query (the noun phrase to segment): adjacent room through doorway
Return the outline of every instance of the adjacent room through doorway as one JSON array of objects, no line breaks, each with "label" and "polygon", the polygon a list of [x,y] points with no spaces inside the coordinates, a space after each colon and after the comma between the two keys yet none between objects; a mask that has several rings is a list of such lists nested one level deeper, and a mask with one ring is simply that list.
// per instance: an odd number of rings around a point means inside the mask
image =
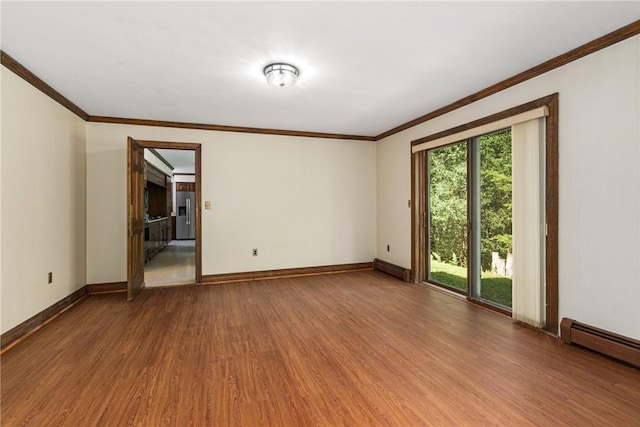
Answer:
[{"label": "adjacent room through doorway", "polygon": [[144,243],[145,253],[144,276],[145,287],[154,287],[196,284],[196,207],[195,150],[188,150],[157,148],[144,148],[145,166],[144,216],[145,236]]}]

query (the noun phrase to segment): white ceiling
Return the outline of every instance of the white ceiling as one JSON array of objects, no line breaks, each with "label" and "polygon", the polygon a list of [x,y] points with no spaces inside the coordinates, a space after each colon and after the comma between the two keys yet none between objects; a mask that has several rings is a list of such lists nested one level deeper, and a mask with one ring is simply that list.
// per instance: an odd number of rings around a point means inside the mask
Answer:
[{"label": "white ceiling", "polygon": [[[153,2],[1,2],[2,49],[85,111],[91,115],[374,136],[487,87],[632,22],[640,18],[640,2],[322,2]],[[301,68],[301,76],[296,87],[283,89],[267,86],[261,69],[273,61],[288,61]]]},{"label": "white ceiling", "polygon": [[157,152],[174,167],[173,173],[195,173],[195,150],[160,149],[156,149]]}]

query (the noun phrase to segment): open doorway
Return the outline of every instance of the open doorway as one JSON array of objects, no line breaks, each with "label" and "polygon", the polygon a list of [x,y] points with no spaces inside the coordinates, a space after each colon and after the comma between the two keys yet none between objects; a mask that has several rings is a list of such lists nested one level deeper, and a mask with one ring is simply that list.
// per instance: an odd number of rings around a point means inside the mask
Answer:
[{"label": "open doorway", "polygon": [[[176,285],[195,284],[195,243],[196,233],[195,208],[196,204],[195,171],[195,150],[184,150],[144,148],[147,175],[145,190],[145,268],[144,273],[145,287],[154,287]],[[161,179],[153,178],[159,174]],[[162,185],[163,180],[167,185]]]},{"label": "open doorway", "polygon": [[[201,229],[200,206],[201,202],[200,179],[200,144],[176,143],[153,141],[137,141],[130,138],[129,149],[130,160],[128,169],[129,195],[130,235],[128,249],[128,298],[132,300],[143,287],[155,287],[201,283]],[[136,162],[131,161],[134,154],[141,158]]]}]

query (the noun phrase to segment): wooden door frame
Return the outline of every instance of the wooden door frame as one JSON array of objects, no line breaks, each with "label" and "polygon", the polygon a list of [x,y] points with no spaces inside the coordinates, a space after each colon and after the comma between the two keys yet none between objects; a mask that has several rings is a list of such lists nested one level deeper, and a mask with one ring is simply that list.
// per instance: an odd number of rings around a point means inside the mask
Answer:
[{"label": "wooden door frame", "polygon": [[[196,217],[195,262],[196,275],[195,280],[196,284],[202,284],[202,237],[201,214],[202,205],[201,182],[201,143],[174,142],[145,140],[140,140],[136,139],[136,141],[142,148],[153,149],[164,149],[193,150],[195,153],[195,173],[196,195]],[[127,269],[131,260],[131,249],[129,239],[127,245]],[[131,195],[128,189],[127,196],[127,219],[129,216],[129,207],[131,204]],[[128,167],[127,174],[127,181],[129,182],[131,178],[131,172]],[[127,282],[127,286],[131,285]]]}]

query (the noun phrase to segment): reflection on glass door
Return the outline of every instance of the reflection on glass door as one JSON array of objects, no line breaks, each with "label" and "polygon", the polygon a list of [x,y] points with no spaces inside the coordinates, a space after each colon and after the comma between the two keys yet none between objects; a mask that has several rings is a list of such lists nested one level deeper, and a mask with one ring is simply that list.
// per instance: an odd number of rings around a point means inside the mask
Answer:
[{"label": "reflection on glass door", "polygon": [[512,154],[511,129],[509,128],[465,141],[433,149],[427,150],[427,207],[428,217],[426,242],[430,256],[427,262],[428,281],[467,295],[473,298],[510,311],[512,305]]},{"label": "reflection on glass door", "polygon": [[462,142],[427,151],[428,167],[428,231],[427,242],[430,255],[427,268],[428,280],[456,291],[467,293],[467,259],[468,255],[467,220],[467,142]]},{"label": "reflection on glass door", "polygon": [[[509,128],[494,133],[481,136],[475,139],[475,152],[479,154],[479,161],[475,161],[479,166],[479,191],[479,226],[480,280],[474,292],[476,298],[508,309],[512,308],[512,279],[513,275],[512,240],[512,158],[511,129]],[[478,178],[478,172],[473,174]]]}]

